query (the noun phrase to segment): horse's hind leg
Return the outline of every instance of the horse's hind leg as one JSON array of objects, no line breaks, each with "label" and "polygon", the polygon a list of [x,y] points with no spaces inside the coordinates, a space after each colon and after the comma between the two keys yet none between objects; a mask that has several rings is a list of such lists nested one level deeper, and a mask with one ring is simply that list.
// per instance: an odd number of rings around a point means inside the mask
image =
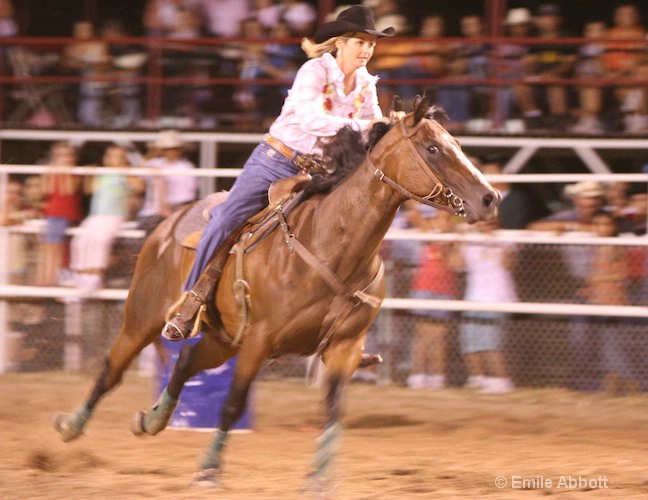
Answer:
[{"label": "horse's hind leg", "polygon": [[215,368],[221,365],[235,354],[236,349],[221,341],[217,341],[204,334],[197,344],[188,345],[182,349],[174,368],[169,383],[156,402],[144,412],[140,411],[134,417],[131,423],[131,430],[136,436],[145,434],[154,435],[162,431],[167,425],[179,400],[180,394],[187,380],[199,372],[206,369]]},{"label": "horse's hind leg", "polygon": [[263,363],[269,354],[269,348],[265,341],[265,337],[255,336],[249,333],[238,357],[233,381],[226,401],[221,410],[220,428],[213,434],[212,439],[201,462],[195,480],[196,484],[213,486],[217,484],[217,476],[221,469],[221,456],[227,440],[229,430],[240,417],[246,408],[249,390]]}]

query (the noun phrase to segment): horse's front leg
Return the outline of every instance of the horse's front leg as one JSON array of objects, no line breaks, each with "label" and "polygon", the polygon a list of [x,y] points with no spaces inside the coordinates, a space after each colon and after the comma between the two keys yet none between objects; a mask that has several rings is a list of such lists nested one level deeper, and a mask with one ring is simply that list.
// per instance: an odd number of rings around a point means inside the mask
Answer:
[{"label": "horse's front leg", "polygon": [[181,351],[172,373],[169,383],[155,403],[145,411],[140,411],[136,413],[131,422],[131,430],[137,437],[145,434],[155,435],[166,428],[178,403],[181,392],[187,380],[201,371],[206,369],[215,368],[223,364],[235,354],[236,350],[229,345],[213,339],[207,335],[203,336],[197,343],[185,346]]},{"label": "horse's front leg", "polygon": [[252,383],[270,352],[265,335],[259,335],[249,332],[238,356],[233,380],[226,401],[221,410],[220,428],[215,432],[196,473],[195,484],[202,486],[218,486],[218,477],[222,469],[222,454],[226,444],[229,430],[240,417],[246,408],[249,391]]},{"label": "horse's front leg", "polygon": [[342,430],[341,423],[344,393],[352,374],[359,364],[362,356],[363,336],[360,338],[344,340],[333,344],[324,351],[323,360],[326,366],[327,377],[326,382],[326,413],[327,421],[316,443],[316,451],[312,470],[308,478],[307,489],[319,492],[325,492],[330,490],[333,484],[331,480],[331,465],[338,452]]}]

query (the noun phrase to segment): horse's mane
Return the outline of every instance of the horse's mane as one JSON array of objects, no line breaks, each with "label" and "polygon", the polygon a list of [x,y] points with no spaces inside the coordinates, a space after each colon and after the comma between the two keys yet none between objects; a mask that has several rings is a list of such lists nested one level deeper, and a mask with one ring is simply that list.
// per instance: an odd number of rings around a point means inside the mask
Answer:
[{"label": "horse's mane", "polygon": [[393,126],[379,122],[374,124],[365,142],[362,137],[362,133],[354,130],[347,126],[340,129],[328,145],[324,148],[323,155],[326,167],[331,173],[327,175],[315,174],[310,182],[305,186],[302,201],[314,195],[328,193],[341,184],[343,180],[361,164],[367,153],[387,132]]},{"label": "horse's mane", "polygon": [[[367,140],[363,140],[361,132],[356,131],[347,126],[340,129],[331,141],[324,149],[324,160],[327,170],[332,173],[325,175],[315,174],[310,182],[305,186],[302,201],[316,194],[325,194],[330,192],[342,183],[344,179],[360,165],[368,152],[394,125],[381,122],[377,122],[369,132]],[[444,126],[448,119],[446,112],[439,106],[431,104],[431,99],[428,95],[416,98],[413,120],[415,124],[424,118],[434,120]]]}]

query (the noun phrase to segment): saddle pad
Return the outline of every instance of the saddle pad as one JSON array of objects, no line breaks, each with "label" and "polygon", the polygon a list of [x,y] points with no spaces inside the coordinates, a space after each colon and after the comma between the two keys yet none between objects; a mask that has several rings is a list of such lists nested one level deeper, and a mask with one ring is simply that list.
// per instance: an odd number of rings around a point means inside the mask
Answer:
[{"label": "saddle pad", "polygon": [[220,191],[209,195],[205,198],[195,202],[191,205],[187,211],[178,221],[175,226],[174,233],[174,238],[177,244],[182,244],[189,235],[198,231],[202,231],[208,223],[204,215],[209,213],[213,207],[225,201],[229,193],[226,191]]}]

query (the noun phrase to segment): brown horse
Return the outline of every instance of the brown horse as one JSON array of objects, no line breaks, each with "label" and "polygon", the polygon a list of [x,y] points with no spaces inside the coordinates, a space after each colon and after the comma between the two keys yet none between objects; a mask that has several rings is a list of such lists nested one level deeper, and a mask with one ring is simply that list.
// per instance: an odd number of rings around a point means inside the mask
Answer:
[{"label": "brown horse", "polygon": [[[322,484],[340,433],[341,393],[361,359],[365,336],[386,290],[379,255],[380,245],[400,205],[409,198],[465,216],[468,223],[496,217],[500,197],[461,150],[459,144],[443,127],[437,110],[424,98],[412,112],[393,126],[385,125],[374,145],[361,143],[360,135],[347,129],[340,132],[327,152],[337,171],[320,183],[307,187],[309,196],[287,215],[283,225],[258,243],[243,261],[244,278],[249,284],[250,316],[240,343],[233,341],[241,320],[232,285],[237,278],[235,256],[228,259],[214,301],[222,323],[220,328],[205,326],[201,341],[181,352],[170,381],[157,403],[135,417],[132,428],[136,434],[156,434],[166,427],[186,381],[201,370],[217,367],[238,353],[238,359],[229,395],[222,409],[221,427],[214,435],[197,475],[200,482],[215,483],[228,431],[244,410],[250,386],[265,360],[289,353],[320,354],[327,370],[327,421],[318,445],[312,479]],[[158,339],[165,312],[178,296],[193,254],[169,239],[180,214],[175,214],[161,224],[143,246],[125,307],[125,321],[92,392],[73,414],[60,414],[54,423],[66,442],[79,436],[101,397],[119,382],[123,373],[135,356],[147,345]]]}]

